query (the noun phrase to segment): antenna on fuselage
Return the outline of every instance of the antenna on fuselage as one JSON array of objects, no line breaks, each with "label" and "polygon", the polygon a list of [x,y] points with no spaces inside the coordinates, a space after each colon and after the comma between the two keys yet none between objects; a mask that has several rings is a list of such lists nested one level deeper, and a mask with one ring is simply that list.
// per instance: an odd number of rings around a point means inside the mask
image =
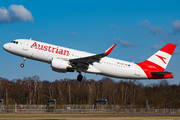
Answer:
[{"label": "antenna on fuselage", "polygon": [[32,38],[29,39],[32,40]]}]

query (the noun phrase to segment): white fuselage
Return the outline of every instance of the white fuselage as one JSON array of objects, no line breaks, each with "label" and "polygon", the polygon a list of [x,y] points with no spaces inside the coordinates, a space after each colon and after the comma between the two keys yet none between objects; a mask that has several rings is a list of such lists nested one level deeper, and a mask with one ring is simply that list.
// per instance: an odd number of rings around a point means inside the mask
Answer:
[{"label": "white fuselage", "polygon": [[[27,58],[44,62],[49,63],[51,63],[51,60],[54,58],[62,59],[63,60],[68,61],[71,59],[81,58],[91,56],[96,54],[93,54],[76,50],[63,47],[45,43],[37,41],[24,39],[17,39],[18,43],[8,43],[3,46],[4,49],[9,52],[16,55]],[[105,76],[109,76],[117,78],[137,79],[147,79],[147,77],[143,70],[136,64],[132,62],[129,62],[112,58],[107,57],[103,57],[99,62],[94,62],[93,64],[89,65],[88,70],[82,72],[105,75]],[[36,48],[35,45],[33,45],[36,41]]]}]

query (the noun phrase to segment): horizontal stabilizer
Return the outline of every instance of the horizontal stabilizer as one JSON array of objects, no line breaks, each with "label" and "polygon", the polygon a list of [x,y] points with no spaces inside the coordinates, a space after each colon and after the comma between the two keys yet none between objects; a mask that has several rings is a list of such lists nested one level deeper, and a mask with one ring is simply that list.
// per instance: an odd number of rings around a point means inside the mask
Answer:
[{"label": "horizontal stabilizer", "polygon": [[163,72],[150,72],[154,75],[161,75],[172,74],[172,72],[165,71]]}]

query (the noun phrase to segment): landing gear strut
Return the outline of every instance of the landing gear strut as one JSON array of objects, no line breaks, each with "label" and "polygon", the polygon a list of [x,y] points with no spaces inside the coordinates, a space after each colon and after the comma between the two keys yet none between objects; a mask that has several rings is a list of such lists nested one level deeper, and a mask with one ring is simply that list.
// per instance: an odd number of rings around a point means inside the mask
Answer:
[{"label": "landing gear strut", "polygon": [[24,62],[25,64],[26,59],[27,58],[23,57],[23,63],[19,64],[21,65],[19,66],[23,68],[24,66]]},{"label": "landing gear strut", "polygon": [[77,81],[81,82],[83,78],[83,77],[79,71],[79,75],[77,77]]}]

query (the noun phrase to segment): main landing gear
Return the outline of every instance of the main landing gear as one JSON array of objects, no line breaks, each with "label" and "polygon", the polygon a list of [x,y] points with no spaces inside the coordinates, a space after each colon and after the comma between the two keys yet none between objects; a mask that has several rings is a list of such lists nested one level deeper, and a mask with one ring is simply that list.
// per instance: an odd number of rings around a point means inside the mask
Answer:
[{"label": "main landing gear", "polygon": [[79,71],[79,75],[77,77],[77,81],[81,82],[83,78],[83,77]]},{"label": "main landing gear", "polygon": [[26,59],[27,58],[23,57],[23,63],[21,64],[20,65],[21,68],[25,67],[24,66],[24,62],[25,64]]}]

